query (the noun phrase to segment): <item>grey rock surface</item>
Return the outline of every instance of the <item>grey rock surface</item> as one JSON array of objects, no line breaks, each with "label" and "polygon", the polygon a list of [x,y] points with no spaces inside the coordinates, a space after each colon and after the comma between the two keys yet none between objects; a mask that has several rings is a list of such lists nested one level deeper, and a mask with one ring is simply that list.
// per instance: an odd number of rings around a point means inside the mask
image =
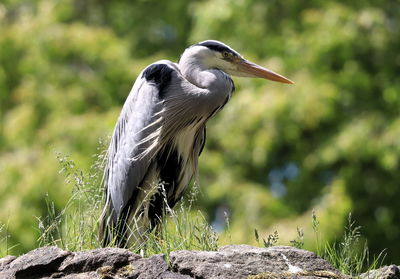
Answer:
[{"label": "grey rock surface", "polygon": [[5,257],[0,259],[0,272],[2,272],[6,267],[10,263],[18,257],[15,256],[7,256]]},{"label": "grey rock surface", "polygon": [[361,275],[360,274],[360,279],[400,279],[400,269],[398,266],[394,265],[389,265],[391,266],[385,266],[378,269],[367,272]]},{"label": "grey rock surface", "polygon": [[8,256],[0,260],[0,279],[25,278],[95,279],[124,279],[188,279],[192,278],[201,279],[235,278],[256,279],[301,278],[313,279],[322,278],[342,279],[347,277],[339,273],[327,262],[311,252],[290,247],[282,247],[260,248],[244,245],[231,245],[223,247],[219,250],[210,252],[204,251],[178,251],[170,253],[168,265],[163,255],[156,255],[148,258],[144,258],[125,249],[113,248],[98,249],[82,252],[67,252],[55,247],[45,247],[34,250],[19,257]]},{"label": "grey rock surface", "polygon": [[194,278],[278,278],[330,278],[328,277],[322,277],[322,273],[333,278],[340,278],[340,274],[326,261],[318,257],[314,253],[304,250],[297,249],[292,247],[279,247],[261,248],[245,245],[232,245],[223,247],[216,252],[198,251],[178,251],[170,253],[172,269],[182,274],[187,274]]},{"label": "grey rock surface", "polygon": [[58,267],[67,256],[72,253],[64,251],[56,247],[46,247],[33,250],[28,253],[14,259],[3,267],[0,278],[34,278],[33,276],[38,273],[43,274],[51,274],[55,271],[57,271]]},{"label": "grey rock surface", "polygon": [[191,277],[170,271],[163,255],[156,255],[148,258],[144,258],[125,249],[115,248],[105,248],[82,252],[67,252],[55,247],[43,247],[32,251],[19,257],[9,256],[0,259],[0,279],[22,279],[35,278],[48,279],[52,278],[73,279],[105,279],[118,278],[147,279],[151,278],[170,279],[190,279]]}]

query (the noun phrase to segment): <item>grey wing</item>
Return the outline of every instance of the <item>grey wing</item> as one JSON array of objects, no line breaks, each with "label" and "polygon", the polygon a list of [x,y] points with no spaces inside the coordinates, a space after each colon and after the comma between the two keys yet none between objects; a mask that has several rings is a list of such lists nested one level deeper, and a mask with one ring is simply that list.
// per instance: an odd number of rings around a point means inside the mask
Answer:
[{"label": "grey wing", "polygon": [[199,131],[199,135],[197,140],[196,138],[196,144],[198,152],[198,156],[200,156],[204,148],[206,140],[206,126],[204,125]]},{"label": "grey wing", "polygon": [[105,183],[108,202],[112,202],[113,215],[112,215],[114,222],[118,219],[122,211],[146,174],[152,158],[157,150],[157,141],[161,130],[162,120],[162,111],[163,105],[160,99],[159,88],[153,83],[146,80],[142,73],[136,81],[123,107],[113,134],[108,152],[105,174]]}]

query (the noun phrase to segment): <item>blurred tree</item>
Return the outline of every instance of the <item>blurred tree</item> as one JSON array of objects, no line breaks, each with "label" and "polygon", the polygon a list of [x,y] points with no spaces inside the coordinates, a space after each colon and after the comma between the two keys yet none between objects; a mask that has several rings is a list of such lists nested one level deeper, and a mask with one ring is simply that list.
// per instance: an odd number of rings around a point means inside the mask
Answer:
[{"label": "blurred tree", "polygon": [[167,54],[176,56],[180,54],[181,50],[185,48],[192,25],[192,18],[188,9],[191,1],[176,1],[172,3],[153,0],[129,1],[130,0],[114,1],[92,1],[67,0],[60,3],[58,18],[64,22],[82,22],[90,26],[99,26],[107,28],[112,28],[116,35],[122,36],[131,42],[131,53],[136,57],[145,57],[153,54],[163,49]]},{"label": "blurred tree", "polygon": [[[358,1],[344,4],[329,2],[309,1],[305,4],[292,1],[282,3],[278,1],[264,2],[255,0],[232,2],[219,9],[226,1],[206,1],[198,4],[197,11],[204,10],[209,12],[199,14],[192,36],[193,41],[206,37],[222,38],[261,58],[265,55],[270,58],[265,62],[281,72],[295,71],[293,79],[299,83],[288,91],[268,84],[268,92],[264,92],[264,87],[252,88],[246,83],[249,93],[239,88],[237,95],[225,112],[219,115],[218,124],[211,127],[213,136],[208,150],[223,151],[223,159],[238,176],[252,182],[270,186],[271,192],[293,211],[309,213],[310,201],[319,202],[323,188],[329,187],[337,178],[344,181],[347,193],[352,201],[354,216],[360,223],[372,249],[376,253],[384,247],[391,247],[399,237],[397,224],[400,219],[399,209],[394,200],[399,193],[399,176],[396,170],[399,162],[399,81],[400,59],[398,48],[400,44],[399,21],[400,3],[393,1],[386,2]],[[400,256],[397,251],[389,250],[389,261]],[[238,203],[230,197],[225,197],[232,209]],[[208,169],[211,181],[221,174]],[[235,193],[226,191],[228,196]],[[280,70],[282,64],[286,70]]]},{"label": "blurred tree", "polygon": [[218,39],[229,44],[246,56],[295,80],[297,85],[290,87],[254,80],[238,80],[235,95],[223,112],[210,122],[206,150],[201,159],[199,208],[206,209],[209,218],[219,229],[224,230],[224,210],[229,214],[233,241],[252,243],[254,227],[264,234],[275,227],[295,233],[297,227],[311,220],[310,211],[315,206],[327,240],[333,240],[342,229],[348,212],[352,211],[374,253],[389,246],[387,262],[400,262],[400,252],[392,248],[400,239],[400,210],[395,198],[399,195],[400,119],[400,3],[396,1],[305,1],[217,0],[160,2],[152,0],[129,1],[27,0],[5,0],[0,3],[0,200],[0,220],[10,220],[11,242],[20,244],[14,252],[19,253],[35,247],[35,217],[45,214],[44,196],[47,192],[59,208],[64,204],[70,189],[64,188],[52,150],[68,153],[85,169],[89,168],[100,139],[110,134],[119,111],[137,74],[149,63],[161,58],[176,60],[187,45],[206,39]]}]

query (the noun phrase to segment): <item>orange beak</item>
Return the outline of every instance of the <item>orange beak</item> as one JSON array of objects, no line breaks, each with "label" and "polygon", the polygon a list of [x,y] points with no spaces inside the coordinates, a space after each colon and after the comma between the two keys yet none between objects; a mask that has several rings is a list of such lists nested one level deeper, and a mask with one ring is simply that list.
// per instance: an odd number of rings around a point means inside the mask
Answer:
[{"label": "orange beak", "polygon": [[260,66],[247,60],[243,59],[234,64],[238,65],[237,66],[237,70],[240,72],[241,76],[252,77],[257,77],[266,79],[278,82],[290,84],[294,84],[294,82],[287,78],[279,74]]}]

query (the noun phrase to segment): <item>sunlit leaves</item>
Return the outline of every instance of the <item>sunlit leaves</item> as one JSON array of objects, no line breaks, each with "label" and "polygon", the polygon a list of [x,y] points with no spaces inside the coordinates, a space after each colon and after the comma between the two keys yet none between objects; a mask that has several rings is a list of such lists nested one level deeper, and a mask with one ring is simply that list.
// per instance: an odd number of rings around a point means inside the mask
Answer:
[{"label": "sunlit leaves", "polygon": [[[397,199],[399,195],[400,129],[399,111],[400,99],[400,10],[397,1],[307,1],[219,0],[162,2],[153,0],[126,1],[30,1],[8,0],[0,4],[0,183],[1,203],[6,209],[0,213],[1,220],[11,219],[9,229],[21,245],[17,252],[32,248],[34,236],[31,228],[36,226],[33,215],[43,215],[45,192],[55,201],[56,209],[62,207],[70,190],[62,187],[53,151],[67,153],[84,168],[90,166],[93,154],[97,152],[98,140],[110,134],[121,107],[137,75],[147,64],[160,59],[177,60],[186,45],[207,39],[219,39],[229,44],[249,59],[295,80],[295,85],[285,85],[263,80],[235,79],[236,91],[224,110],[209,121],[206,148],[200,159],[199,182],[201,186],[200,205],[211,222],[216,218],[218,209],[228,211],[233,238],[245,242],[252,238],[253,229],[264,230],[286,216],[285,229],[294,231],[305,224],[294,224],[293,220],[308,220],[312,205],[320,209],[321,223],[328,220],[330,227],[322,228],[331,240],[341,228],[349,210],[363,229],[372,249],[380,251],[379,245],[393,246],[400,237],[396,223],[400,216]],[[297,171],[291,176],[284,173],[289,165]]]}]

